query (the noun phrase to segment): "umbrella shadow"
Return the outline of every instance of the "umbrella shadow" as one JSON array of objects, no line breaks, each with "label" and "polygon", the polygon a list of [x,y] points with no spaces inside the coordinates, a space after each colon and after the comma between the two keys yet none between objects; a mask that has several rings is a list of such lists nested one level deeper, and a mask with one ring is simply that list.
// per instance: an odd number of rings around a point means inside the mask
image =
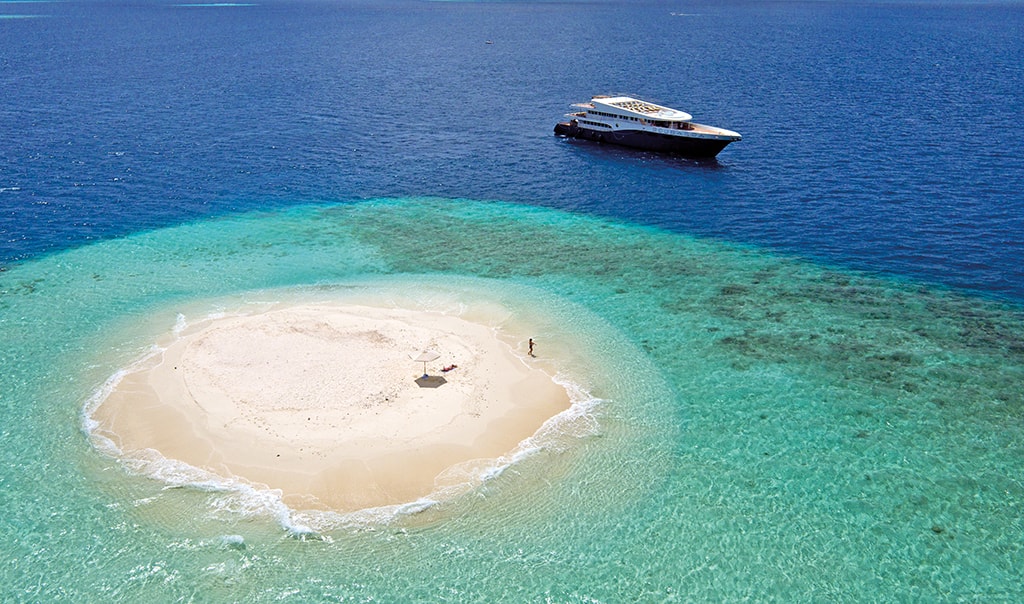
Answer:
[{"label": "umbrella shadow", "polygon": [[420,388],[437,388],[448,382],[443,376],[433,376],[425,375],[416,379],[415,381]]}]

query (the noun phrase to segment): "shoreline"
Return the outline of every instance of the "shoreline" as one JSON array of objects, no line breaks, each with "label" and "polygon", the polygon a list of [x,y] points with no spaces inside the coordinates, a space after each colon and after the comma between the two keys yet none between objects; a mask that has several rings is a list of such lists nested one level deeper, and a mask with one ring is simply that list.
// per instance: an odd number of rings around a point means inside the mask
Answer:
[{"label": "shoreline", "polygon": [[[433,493],[448,469],[500,458],[535,433],[547,420],[570,407],[568,391],[524,357],[520,357],[487,325],[436,312],[321,302],[281,306],[252,313],[209,318],[181,330],[166,347],[124,374],[91,414],[98,434],[114,443],[126,457],[151,448],[165,457],[230,478],[281,491],[283,502],[294,509],[317,509],[343,512],[412,502]],[[411,360],[423,350],[435,350],[440,358],[426,365],[430,378],[423,380],[423,363]],[[445,374],[439,370],[451,364],[457,366]]]}]

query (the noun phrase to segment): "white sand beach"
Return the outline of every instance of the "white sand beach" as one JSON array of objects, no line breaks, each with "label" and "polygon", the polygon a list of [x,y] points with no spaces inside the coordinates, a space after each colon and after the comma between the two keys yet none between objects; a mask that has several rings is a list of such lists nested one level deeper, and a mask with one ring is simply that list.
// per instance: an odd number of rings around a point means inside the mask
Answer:
[{"label": "white sand beach", "polygon": [[[251,314],[209,319],[187,329],[157,355],[123,378],[94,412],[101,433],[111,438],[125,454],[153,448],[165,457],[283,491],[284,501],[295,508],[347,511],[414,501],[433,492],[438,475],[456,464],[501,457],[570,405],[566,390],[499,339],[491,327],[440,313],[391,308],[320,303],[287,306]],[[425,350],[436,351],[440,357],[426,365],[429,378],[423,378],[424,364],[410,360]]]}]

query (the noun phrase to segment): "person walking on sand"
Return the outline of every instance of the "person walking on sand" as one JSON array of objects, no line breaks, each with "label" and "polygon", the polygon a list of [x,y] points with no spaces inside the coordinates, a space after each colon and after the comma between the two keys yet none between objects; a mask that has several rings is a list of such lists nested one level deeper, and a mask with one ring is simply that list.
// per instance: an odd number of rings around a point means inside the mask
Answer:
[{"label": "person walking on sand", "polygon": [[534,341],[531,337],[528,342],[529,348],[528,352],[529,356],[534,357]]}]

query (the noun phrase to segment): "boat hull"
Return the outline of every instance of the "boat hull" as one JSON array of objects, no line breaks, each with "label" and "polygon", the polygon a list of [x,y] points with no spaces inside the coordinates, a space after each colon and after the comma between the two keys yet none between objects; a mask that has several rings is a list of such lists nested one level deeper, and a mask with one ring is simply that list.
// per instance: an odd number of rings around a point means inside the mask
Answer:
[{"label": "boat hull", "polygon": [[554,130],[556,135],[613,144],[650,151],[676,154],[684,157],[698,159],[713,158],[735,139],[728,138],[700,138],[634,130],[618,130],[601,132],[586,128],[581,128],[568,122],[557,123]]}]

